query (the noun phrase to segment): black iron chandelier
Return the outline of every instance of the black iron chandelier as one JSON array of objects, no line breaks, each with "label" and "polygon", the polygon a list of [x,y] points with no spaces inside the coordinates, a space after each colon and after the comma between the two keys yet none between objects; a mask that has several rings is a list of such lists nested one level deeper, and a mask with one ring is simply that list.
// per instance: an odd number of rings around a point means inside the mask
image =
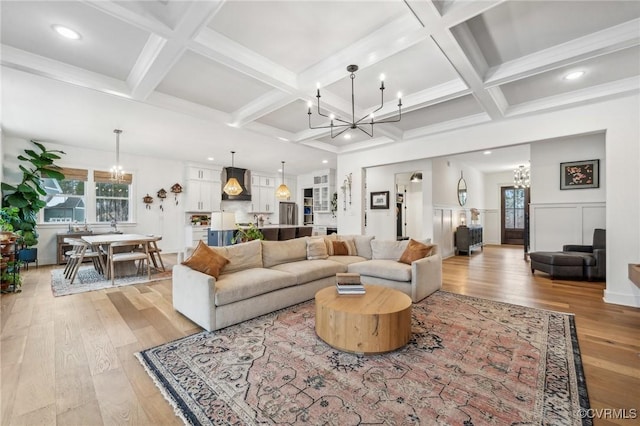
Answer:
[{"label": "black iron chandelier", "polygon": [[[384,107],[384,75],[381,75],[381,84],[380,88],[381,98],[381,102],[380,107],[356,121],[355,112],[355,106],[354,85],[355,73],[358,69],[358,65],[349,65],[346,70],[350,72],[351,84],[351,90],[352,116],[351,121],[340,119],[333,114],[327,115],[322,113],[320,109],[320,89],[318,86],[316,95],[317,101],[317,111],[318,115],[330,119],[330,124],[322,126],[313,126],[311,122],[312,110],[311,112],[312,102],[308,103],[309,129],[331,129],[331,138],[335,138],[350,129],[359,129],[370,137],[373,137],[373,128],[374,124],[390,123],[399,122],[401,119],[401,111],[402,103],[400,94],[398,94],[398,114],[397,118],[375,121],[375,113]],[[368,126],[371,126],[369,131]]]}]

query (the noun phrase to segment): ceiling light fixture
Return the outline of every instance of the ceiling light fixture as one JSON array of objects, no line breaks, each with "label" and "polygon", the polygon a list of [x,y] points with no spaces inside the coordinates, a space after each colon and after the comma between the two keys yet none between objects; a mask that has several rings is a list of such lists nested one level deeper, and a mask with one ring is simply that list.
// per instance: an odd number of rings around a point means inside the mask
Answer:
[{"label": "ceiling light fixture", "polygon": [[411,174],[410,178],[410,182],[416,183],[418,182],[422,182],[422,172],[415,172]]},{"label": "ceiling light fixture", "polygon": [[78,40],[81,38],[80,34],[76,31],[64,26],[56,24],[57,25],[52,25],[52,29],[59,35],[68,39],[74,40]]},{"label": "ceiling light fixture", "polygon": [[[401,93],[398,94],[398,118],[375,121],[374,113],[383,108],[384,104],[384,73],[380,77],[381,83],[380,87],[381,99],[381,106],[372,112],[367,114],[358,120],[355,117],[355,102],[354,87],[355,73],[358,69],[358,65],[349,65],[346,70],[350,72],[351,84],[351,96],[352,116],[351,121],[340,119],[333,114],[327,115],[323,114],[320,109],[320,89],[318,84],[316,97],[317,99],[317,111],[318,115],[330,119],[330,125],[312,127],[311,120],[312,111],[311,113],[312,102],[308,103],[309,129],[331,129],[331,138],[335,138],[349,129],[358,129],[373,138],[373,124],[400,122],[401,118]],[[371,128],[369,132],[368,128],[369,124]]]},{"label": "ceiling light fixture", "polygon": [[285,181],[284,166],[285,162],[281,160],[282,166],[282,181],[281,185],[277,188],[276,193],[276,198],[282,200],[286,200],[290,198],[291,194],[289,188],[286,186]]},{"label": "ceiling light fixture", "polygon": [[583,76],[586,73],[583,71],[575,71],[565,75],[564,79],[567,80],[574,80],[579,78]]},{"label": "ceiling light fixture", "polygon": [[232,166],[230,171],[231,176],[228,180],[222,190],[228,195],[234,195],[232,196],[238,195],[243,192],[242,187],[238,181],[233,175],[234,169],[234,157],[235,151],[231,151],[232,157]]},{"label": "ceiling light fixture", "polygon": [[530,171],[529,167],[525,167],[524,165],[520,165],[518,168],[514,170],[514,188],[530,188]]},{"label": "ceiling light fixture", "polygon": [[111,180],[116,183],[120,183],[124,181],[124,172],[119,160],[119,139],[120,135],[123,131],[119,129],[115,129],[113,131],[116,135],[116,164],[110,169],[111,175]]}]

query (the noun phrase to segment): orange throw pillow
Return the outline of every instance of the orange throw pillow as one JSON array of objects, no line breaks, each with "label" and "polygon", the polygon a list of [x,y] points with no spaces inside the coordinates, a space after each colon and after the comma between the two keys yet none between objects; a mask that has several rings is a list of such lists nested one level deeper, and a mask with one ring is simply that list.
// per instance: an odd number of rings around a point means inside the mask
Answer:
[{"label": "orange throw pillow", "polygon": [[410,238],[408,245],[398,261],[410,265],[412,262],[428,256],[432,255],[434,245],[428,244],[424,244]]},{"label": "orange throw pillow", "polygon": [[182,263],[184,265],[190,267],[190,268],[206,274],[212,276],[217,279],[218,278],[223,267],[229,263],[229,260],[212,249],[201,241],[200,242],[190,257]]}]

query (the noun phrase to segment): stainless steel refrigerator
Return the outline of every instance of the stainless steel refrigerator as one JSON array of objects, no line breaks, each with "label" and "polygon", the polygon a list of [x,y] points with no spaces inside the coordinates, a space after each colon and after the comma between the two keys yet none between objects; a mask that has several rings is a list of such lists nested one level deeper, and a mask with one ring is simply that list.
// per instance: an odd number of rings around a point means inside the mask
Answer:
[{"label": "stainless steel refrigerator", "polygon": [[293,225],[297,225],[297,208],[296,203],[292,202],[279,202],[279,224]]}]

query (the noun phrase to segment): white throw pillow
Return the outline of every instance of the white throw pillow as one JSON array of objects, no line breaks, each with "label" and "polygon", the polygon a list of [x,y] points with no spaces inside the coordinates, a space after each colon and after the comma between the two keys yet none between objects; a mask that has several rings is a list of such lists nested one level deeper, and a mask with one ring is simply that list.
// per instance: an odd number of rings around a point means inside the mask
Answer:
[{"label": "white throw pillow", "polygon": [[408,244],[408,240],[399,241],[389,240],[382,240],[374,239],[371,241],[372,255],[372,259],[386,259],[393,260],[397,261],[401,257],[405,250]]},{"label": "white throw pillow", "polygon": [[324,238],[307,238],[307,260],[327,259],[328,257],[327,249]]}]

